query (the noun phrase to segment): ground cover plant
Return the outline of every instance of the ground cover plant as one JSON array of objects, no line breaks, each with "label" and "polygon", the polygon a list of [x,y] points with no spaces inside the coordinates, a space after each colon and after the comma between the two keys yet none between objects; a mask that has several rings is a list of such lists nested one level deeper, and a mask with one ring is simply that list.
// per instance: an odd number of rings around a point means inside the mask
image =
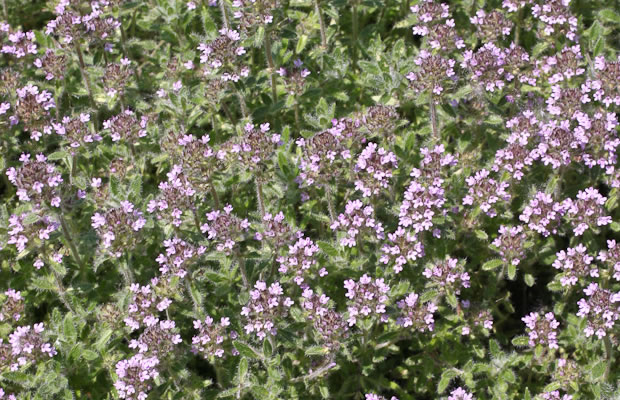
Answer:
[{"label": "ground cover plant", "polygon": [[164,0],[34,1],[2,0],[0,26],[0,399],[462,399],[620,399],[620,231],[617,109],[620,105],[620,4],[612,0]]}]

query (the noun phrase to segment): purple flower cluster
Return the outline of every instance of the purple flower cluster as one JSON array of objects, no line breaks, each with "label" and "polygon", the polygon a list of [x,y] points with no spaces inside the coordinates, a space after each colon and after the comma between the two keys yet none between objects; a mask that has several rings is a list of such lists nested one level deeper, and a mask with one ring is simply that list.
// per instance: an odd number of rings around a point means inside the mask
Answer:
[{"label": "purple flower cluster", "polygon": [[250,301],[242,308],[241,315],[246,317],[247,322],[244,327],[246,334],[254,333],[258,338],[263,339],[269,334],[274,336],[277,332],[276,325],[282,318],[288,314],[288,309],[295,303],[288,297],[284,298],[283,293],[284,293],[280,283],[274,282],[268,288],[266,283],[262,281],[257,281],[254,286],[254,289],[250,291]]},{"label": "purple flower cluster", "polygon": [[470,288],[470,276],[465,270],[462,262],[454,258],[448,257],[445,260],[437,262],[425,269],[422,274],[431,282],[428,283],[432,286],[438,287],[442,292],[449,292],[459,295],[461,288]]},{"label": "purple flower cluster", "polygon": [[135,233],[140,231],[146,225],[146,220],[143,216],[142,212],[136,210],[134,205],[128,201],[122,201],[120,207],[111,209],[101,213],[97,212],[91,217],[92,225],[101,240],[101,246],[104,252],[108,253],[117,258],[137,245],[139,238]]},{"label": "purple flower cluster", "polygon": [[45,341],[42,334],[45,329],[43,323],[39,323],[31,326],[29,325],[17,327],[9,336],[8,344],[3,344],[0,338],[0,360],[4,352],[3,347],[10,351],[9,360],[3,360],[3,366],[9,367],[10,371],[17,371],[21,367],[30,362],[36,363],[37,361],[52,357],[57,354],[56,350],[50,343]]},{"label": "purple flower cluster", "polygon": [[12,215],[9,217],[8,232],[9,238],[6,244],[15,245],[18,252],[24,251],[29,242],[35,241],[35,247],[38,242],[43,242],[50,239],[50,235],[57,230],[60,224],[47,215],[39,216],[38,213],[23,213],[20,215]]},{"label": "purple flower cluster", "polygon": [[[195,320],[193,324],[194,328],[199,332],[192,337],[192,351],[200,354],[206,358],[216,357],[223,358],[226,352],[231,346],[230,340],[236,338],[237,334],[235,331],[227,332],[230,322],[229,317],[222,317],[219,323],[215,323],[213,317],[207,316],[204,321],[199,320]],[[235,355],[234,347],[231,351]]]},{"label": "purple flower cluster", "polygon": [[187,176],[180,165],[174,165],[171,170],[167,175],[168,181],[160,182],[159,187],[160,192],[157,198],[150,201],[147,206],[147,212],[152,213],[157,212],[157,218],[172,222],[175,227],[179,227],[183,222],[181,218],[183,214],[184,210],[195,210],[193,197],[196,193]]},{"label": "purple flower cluster", "polygon": [[383,278],[374,279],[365,274],[356,282],[351,279],[345,281],[344,286],[347,291],[345,296],[349,299],[347,323],[351,326],[356,325],[359,319],[363,319],[375,314],[383,322],[387,321],[386,309],[389,299],[388,294],[391,288],[385,283]]},{"label": "purple flower cluster", "polygon": [[613,272],[613,278],[620,282],[620,247],[615,240],[607,240],[607,245],[608,249],[600,251],[596,259],[607,264],[610,268],[610,276]]},{"label": "purple flower cluster", "polygon": [[383,148],[378,148],[377,144],[370,142],[358,157],[355,167],[356,178],[355,183],[355,188],[362,193],[362,197],[368,197],[379,194],[382,189],[387,189],[394,170],[398,167],[398,161],[395,154],[387,151]]},{"label": "purple flower cluster", "polygon": [[162,276],[176,276],[180,278],[184,278],[188,272],[187,268],[196,261],[199,256],[205,253],[206,249],[204,246],[197,247],[177,237],[172,238],[164,241],[165,253],[160,253],[156,259],[156,260],[160,266],[159,270]]},{"label": "purple flower cluster", "polygon": [[529,229],[546,237],[552,234],[556,234],[562,217],[566,211],[564,204],[555,201],[551,195],[543,192],[537,192],[530,200],[519,217],[519,219],[527,225]]},{"label": "purple flower cluster", "polygon": [[148,396],[147,392],[152,388],[151,381],[159,376],[159,371],[156,369],[160,362],[157,356],[147,357],[139,353],[126,360],[121,360],[116,365],[116,374],[118,378],[113,385],[118,391],[119,398],[131,400],[145,400]]},{"label": "purple flower cluster", "polygon": [[559,326],[559,322],[555,319],[555,315],[551,312],[546,313],[541,319],[540,313],[533,312],[521,319],[526,325],[529,337],[529,345],[534,348],[537,344],[541,344],[547,346],[551,349],[558,349],[559,347],[557,341],[557,329]]},{"label": "purple flower cluster", "polygon": [[249,227],[249,223],[247,219],[241,219],[231,213],[233,209],[232,205],[228,205],[222,210],[215,210],[206,214],[208,222],[202,225],[200,228],[202,232],[208,234],[207,238],[215,243],[217,251],[223,252],[230,255],[235,245],[242,240]]},{"label": "purple flower cluster", "polygon": [[342,314],[336,311],[329,304],[330,298],[323,294],[316,294],[312,289],[306,288],[302,294],[301,307],[307,314],[307,318],[313,322],[313,326],[320,339],[320,342],[331,349],[337,349],[348,335],[348,326]]},{"label": "purple flower cluster", "polygon": [[580,236],[588,229],[596,229],[596,227],[605,226],[612,222],[612,217],[606,214],[604,207],[607,198],[601,195],[597,189],[591,187],[577,193],[576,200],[568,199],[565,201],[566,217],[572,226],[575,235]]},{"label": "purple flower cluster", "polygon": [[474,400],[473,394],[467,392],[467,391],[460,387],[459,387],[454,390],[450,392],[450,397],[449,395],[448,400]]},{"label": "purple flower cluster", "polygon": [[129,289],[132,294],[132,298],[128,307],[128,315],[124,320],[125,324],[133,331],[139,329],[143,323],[146,326],[151,325],[155,321],[159,321],[158,314],[168,309],[172,301],[167,298],[163,298],[156,293],[155,290],[159,282],[157,278],[153,278],[150,285],[141,286],[138,284],[132,284]]},{"label": "purple flower cluster", "polygon": [[2,302],[2,307],[0,307],[0,323],[5,321],[9,323],[18,322],[21,318],[25,307],[22,296],[20,291],[16,291],[13,289],[9,289],[3,293],[6,298]]},{"label": "purple flower cluster", "polygon": [[405,230],[403,227],[399,226],[394,233],[387,233],[387,240],[381,249],[382,255],[379,261],[385,264],[393,264],[393,271],[397,274],[403,270],[403,266],[409,262],[414,261],[424,256],[424,245],[419,241],[418,237],[414,234]]},{"label": "purple flower cluster", "polygon": [[582,243],[573,248],[569,248],[556,253],[556,259],[553,263],[553,267],[564,272],[560,280],[562,286],[573,286],[577,284],[579,279],[587,276],[594,277],[599,277],[599,272],[595,265],[591,264],[594,259],[595,258],[587,254],[587,249]]},{"label": "purple flower cluster", "polygon": [[345,213],[341,213],[336,220],[332,221],[330,228],[335,231],[340,231],[345,233],[344,237],[340,239],[340,245],[348,247],[355,247],[359,236],[364,235],[374,235],[376,239],[381,240],[385,238],[383,225],[374,216],[374,211],[372,206],[366,206],[359,200],[348,201],[345,207]]},{"label": "purple flower cluster", "polygon": [[397,303],[397,305],[401,312],[396,322],[397,324],[402,326],[405,328],[410,327],[421,332],[430,331],[434,331],[434,312],[436,312],[438,308],[434,303],[430,302],[423,304],[419,299],[419,297],[414,291],[405,298]]},{"label": "purple flower cluster", "polygon": [[246,52],[245,48],[241,45],[241,36],[237,30],[223,28],[219,31],[220,35],[216,39],[208,43],[201,43],[198,49],[201,53],[200,58],[200,63],[205,65],[205,74],[217,77],[225,82],[231,81],[238,82],[241,78],[249,76],[249,68],[241,62],[241,58]]},{"label": "purple flower cluster", "polygon": [[[294,280],[297,285],[302,286],[311,268],[317,265],[317,255],[320,249],[311,239],[301,236],[295,243],[288,247],[288,251],[286,255],[278,257],[277,261],[280,265],[278,271],[283,274],[291,273],[294,274]],[[322,277],[328,274],[326,268],[321,268],[318,275]]]},{"label": "purple flower cluster", "polygon": [[22,166],[18,169],[11,167],[6,171],[9,181],[16,187],[18,200],[26,202],[32,201],[36,204],[47,203],[54,207],[60,207],[61,199],[58,191],[60,185],[63,181],[61,174],[57,172],[55,165],[48,163],[46,155],[38,154],[34,160],[30,160],[30,154],[21,154],[20,159]]},{"label": "purple flower cluster", "polygon": [[495,208],[496,204],[501,201],[507,202],[511,199],[511,195],[506,190],[509,186],[508,182],[501,182],[489,177],[490,173],[487,169],[483,169],[465,179],[468,187],[468,193],[463,199],[463,204],[471,206],[478,205],[482,211],[486,213],[489,217],[493,217],[497,216],[497,212]]},{"label": "purple flower cluster", "polygon": [[507,226],[501,225],[498,232],[500,234],[493,240],[492,245],[495,251],[499,253],[502,258],[502,261],[516,266],[525,258],[525,249],[526,235],[522,226]]},{"label": "purple flower cluster", "polygon": [[581,298],[578,302],[579,310],[576,315],[586,319],[586,328],[583,330],[587,338],[595,334],[599,339],[607,335],[607,331],[612,329],[615,323],[620,317],[620,292],[615,293],[607,289],[603,289],[596,283],[590,283],[587,288],[583,290],[588,298]]}]

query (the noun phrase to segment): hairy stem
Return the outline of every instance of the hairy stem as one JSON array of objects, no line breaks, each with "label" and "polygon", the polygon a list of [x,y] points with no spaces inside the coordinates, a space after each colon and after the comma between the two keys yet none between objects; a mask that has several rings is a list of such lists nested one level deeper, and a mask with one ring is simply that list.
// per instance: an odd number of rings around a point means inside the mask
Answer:
[{"label": "hairy stem", "polygon": [[209,178],[208,182],[210,191],[214,202],[215,209],[219,209],[220,207],[220,203],[218,194],[213,183],[211,179]]},{"label": "hairy stem", "polygon": [[335,212],[333,195],[331,188],[329,184],[327,184],[326,186],[325,184],[326,191],[326,195],[328,206],[328,211],[332,222],[336,220],[336,216]]},{"label": "hairy stem", "polygon": [[431,93],[429,103],[431,122],[432,130],[432,134],[434,139],[439,139],[439,135],[437,123],[437,115],[435,102],[434,98]]},{"label": "hairy stem", "polygon": [[351,41],[352,61],[352,65],[355,70],[357,67],[357,53],[358,27],[359,22],[358,19],[358,12],[357,1],[355,1],[352,7],[352,36]]},{"label": "hairy stem", "polygon": [[237,96],[239,100],[239,103],[242,115],[243,118],[247,118],[248,114],[247,104],[246,103],[244,97],[241,92],[237,89],[236,92]]},{"label": "hairy stem", "polygon": [[61,210],[59,214],[59,218],[64,237],[69,245],[72,256],[80,268],[81,271],[84,271],[85,267],[81,258],[79,254],[76,246],[70,231],[67,223]]},{"label": "hairy stem", "polygon": [[88,74],[87,75],[86,67],[80,45],[78,40],[74,40],[74,47],[76,51],[78,58],[80,70],[88,92],[90,102],[93,109],[96,109],[96,104],[95,104],[93,92]]},{"label": "hairy stem", "polygon": [[258,206],[261,217],[264,217],[265,215],[264,197],[262,188],[262,184],[259,179],[256,179],[256,189]]},{"label": "hairy stem", "polygon": [[222,15],[222,19],[224,26],[225,29],[229,29],[229,25],[226,10],[224,0],[220,0],[218,1],[220,8],[220,10]]},{"label": "hairy stem", "polygon": [[129,287],[133,282],[134,281],[133,276],[133,274],[131,270],[131,255],[127,254],[124,262],[121,263],[121,273],[125,282],[125,285]]},{"label": "hairy stem", "polygon": [[8,23],[9,15],[8,17],[8,12],[7,1],[5,0],[3,0],[3,9],[4,19],[6,23]]},{"label": "hairy stem", "polygon": [[243,284],[246,289],[250,287],[244,260],[242,258],[238,248],[235,248],[235,252],[234,253],[237,260],[237,261],[241,275]]},{"label": "hairy stem", "polygon": [[268,64],[270,76],[272,92],[272,97],[273,103],[277,103],[277,93],[275,71],[275,66],[272,54],[270,33],[266,31],[264,39],[265,52]]},{"label": "hairy stem", "polygon": [[76,314],[75,310],[73,308],[69,302],[66,295],[66,290],[62,282],[62,278],[58,272],[53,268],[51,268],[56,282],[58,294],[61,301],[66,308],[73,313]]},{"label": "hairy stem", "polygon": [[603,340],[604,343],[607,362],[607,365],[604,377],[605,377],[606,382],[608,378],[613,364],[615,360],[614,361],[613,352],[613,346],[609,337],[609,335],[606,335]]},{"label": "hairy stem", "polygon": [[315,10],[316,13],[318,18],[320,27],[321,42],[321,46],[325,51],[327,48],[327,41],[325,25],[322,14],[320,9],[319,0],[314,0]]}]

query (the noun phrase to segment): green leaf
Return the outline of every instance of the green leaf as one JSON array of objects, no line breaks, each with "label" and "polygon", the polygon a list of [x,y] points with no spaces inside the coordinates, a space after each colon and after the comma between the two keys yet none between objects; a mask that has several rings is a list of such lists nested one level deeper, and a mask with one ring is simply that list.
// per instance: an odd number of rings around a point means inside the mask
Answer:
[{"label": "green leaf", "polygon": [[322,355],[326,355],[329,351],[328,347],[322,346],[310,346],[310,347],[306,349],[305,354],[308,356]]},{"label": "green leaf", "polygon": [[99,356],[97,353],[91,350],[84,350],[81,355],[85,360],[90,361],[97,359]]},{"label": "green leaf", "polygon": [[263,353],[266,359],[267,358],[271,357],[273,350],[270,340],[264,340],[263,345]]},{"label": "green leaf", "polygon": [[615,12],[614,10],[610,9],[602,9],[604,10],[599,11],[599,15],[603,21],[610,22],[617,24],[620,24],[620,15]]},{"label": "green leaf", "polygon": [[94,348],[98,350],[98,351],[102,351],[106,348],[107,344],[111,337],[113,332],[113,330],[109,328],[106,328],[99,333],[97,341],[94,344]]},{"label": "green leaf", "polygon": [[47,155],[48,160],[52,161],[64,159],[65,157],[69,157],[70,155],[67,151],[61,150],[62,151],[58,151],[51,153],[48,157]]},{"label": "green leaf", "polygon": [[261,359],[263,358],[261,354],[254,350],[253,348],[246,344],[242,342],[238,341],[234,341],[233,345],[241,355],[247,357],[251,359]]},{"label": "green leaf", "polygon": [[489,271],[497,268],[503,264],[503,261],[499,259],[495,259],[485,262],[482,266],[482,270]]},{"label": "green leaf", "polygon": [[494,357],[499,357],[501,354],[501,352],[499,344],[496,340],[492,339],[489,342],[489,349],[491,353]]},{"label": "green leaf", "polygon": [[597,380],[601,379],[604,375],[606,371],[607,366],[606,361],[601,361],[594,365],[594,366],[591,370],[592,379]]},{"label": "green leaf", "polygon": [[524,280],[526,284],[530,287],[532,287],[535,283],[535,279],[533,275],[529,274],[525,274],[524,276]]},{"label": "green leaf", "polygon": [[305,48],[308,41],[308,35],[302,34],[299,38],[296,47],[296,52],[297,54],[301,54],[302,53],[304,48]]},{"label": "green leaf", "polygon": [[514,338],[513,338],[511,342],[515,347],[525,347],[529,345],[529,337],[525,336],[518,336]]},{"label": "green leaf", "polygon": [[72,344],[76,341],[77,337],[77,333],[71,312],[65,316],[63,323],[63,333],[64,337],[69,338]]},{"label": "green leaf", "polygon": [[318,241],[317,244],[321,250],[325,253],[330,256],[335,257],[339,255],[339,251],[330,244],[326,242],[322,241]]},{"label": "green leaf", "polygon": [[507,270],[508,277],[510,280],[514,280],[516,276],[517,270],[516,266],[514,264],[510,263]]},{"label": "green leaf", "polygon": [[475,234],[476,236],[479,240],[486,241],[488,238],[488,234],[485,232],[481,230],[475,230]]},{"label": "green leaf", "polygon": [[239,364],[239,368],[238,373],[240,382],[246,381],[245,380],[249,366],[248,359],[244,357],[242,357]]},{"label": "green leaf", "polygon": [[438,384],[437,391],[439,393],[443,393],[450,383],[451,380],[458,376],[458,372],[452,369],[448,370],[444,371],[441,376],[440,380]]}]

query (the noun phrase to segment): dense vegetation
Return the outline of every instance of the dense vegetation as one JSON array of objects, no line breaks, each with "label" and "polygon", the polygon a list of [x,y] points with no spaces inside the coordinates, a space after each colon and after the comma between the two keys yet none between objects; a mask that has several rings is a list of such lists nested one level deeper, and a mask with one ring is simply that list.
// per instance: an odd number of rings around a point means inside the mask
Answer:
[{"label": "dense vegetation", "polygon": [[0,399],[465,399],[620,399],[620,227],[617,110],[620,106],[620,3],[610,0],[245,0],[67,0],[39,1],[1,0],[0,39]]}]

